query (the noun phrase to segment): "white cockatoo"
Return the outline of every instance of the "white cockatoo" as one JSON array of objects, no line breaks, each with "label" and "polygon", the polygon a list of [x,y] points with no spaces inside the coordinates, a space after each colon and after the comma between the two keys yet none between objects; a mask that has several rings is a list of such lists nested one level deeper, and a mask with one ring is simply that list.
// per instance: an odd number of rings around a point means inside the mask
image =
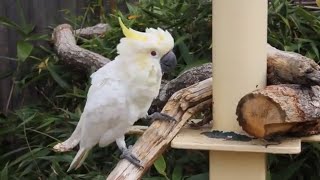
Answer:
[{"label": "white cockatoo", "polygon": [[91,84],[87,96],[87,100],[82,114],[76,128],[69,139],[56,145],[54,149],[61,152],[70,150],[80,143],[80,147],[68,170],[76,169],[81,166],[91,148],[97,144],[101,147],[106,146],[115,141],[117,145],[122,152],[121,158],[125,158],[137,166],[140,166],[140,162],[131,152],[127,147],[125,141],[124,136],[127,130],[140,118],[175,120],[168,115],[161,113],[155,113],[149,116],[147,112],[154,98],[156,98],[159,92],[161,82],[162,74],[174,68],[176,64],[176,57],[172,51],[174,44],[174,40],[170,33],[159,28],[155,29],[151,28],[147,28],[145,32],[139,32],[125,26],[119,17],[119,22],[125,37],[121,39],[117,47],[118,56],[111,62],[101,68],[91,75]]}]

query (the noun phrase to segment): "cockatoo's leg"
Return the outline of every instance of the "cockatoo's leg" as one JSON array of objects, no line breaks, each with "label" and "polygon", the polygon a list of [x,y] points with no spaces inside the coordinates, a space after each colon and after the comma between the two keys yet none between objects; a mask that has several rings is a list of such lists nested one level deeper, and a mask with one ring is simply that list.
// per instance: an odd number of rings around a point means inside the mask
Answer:
[{"label": "cockatoo's leg", "polygon": [[116,139],[116,143],[118,147],[122,152],[122,153],[120,157],[121,158],[126,159],[130,162],[136,166],[140,168],[140,167],[144,167],[140,164],[140,161],[136,156],[132,154],[131,150],[132,146],[131,147],[130,145],[128,149],[125,142],[125,137],[123,136],[121,137]]},{"label": "cockatoo's leg", "polygon": [[144,119],[148,120],[152,122],[156,120],[160,120],[171,121],[176,121],[176,119],[164,113],[156,112],[150,115],[147,115]]}]

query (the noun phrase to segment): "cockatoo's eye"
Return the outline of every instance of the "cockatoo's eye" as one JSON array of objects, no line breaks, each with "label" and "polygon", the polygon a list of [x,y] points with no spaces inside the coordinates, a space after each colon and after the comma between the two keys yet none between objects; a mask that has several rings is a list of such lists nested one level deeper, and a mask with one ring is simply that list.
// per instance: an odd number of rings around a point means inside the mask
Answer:
[{"label": "cockatoo's eye", "polygon": [[158,55],[157,54],[156,51],[151,51],[151,55],[154,56]]}]

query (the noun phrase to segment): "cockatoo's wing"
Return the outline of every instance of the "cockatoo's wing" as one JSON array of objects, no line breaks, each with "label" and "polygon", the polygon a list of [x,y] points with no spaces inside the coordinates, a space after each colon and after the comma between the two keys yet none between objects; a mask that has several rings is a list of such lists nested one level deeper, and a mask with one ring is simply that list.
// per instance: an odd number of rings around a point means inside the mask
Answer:
[{"label": "cockatoo's wing", "polygon": [[[125,125],[126,129],[128,125],[129,113],[127,102],[127,98],[129,93],[129,88],[127,87],[127,83],[122,82],[117,76],[111,72],[113,68],[108,68],[110,71],[107,73],[101,71],[97,71],[92,77],[92,84],[88,92],[87,100],[81,119],[83,121],[81,133],[81,146],[89,147],[95,145],[104,134],[108,131],[115,131],[114,134],[119,134],[116,132],[121,132],[123,128],[118,130]],[[115,139],[118,137],[114,137],[114,141]]]},{"label": "cockatoo's wing", "polygon": [[112,71],[113,68],[108,67],[109,72],[104,72],[102,68],[92,75],[92,84],[89,89],[87,97],[87,101],[79,122],[76,129],[78,132],[80,143],[80,148],[78,152],[70,166],[69,170],[80,167],[87,155],[89,150],[94,146],[99,143],[100,146],[108,145],[124,134],[130,125],[131,125],[128,120],[130,115],[128,110],[127,99],[129,89],[126,84],[120,81],[118,77]]}]

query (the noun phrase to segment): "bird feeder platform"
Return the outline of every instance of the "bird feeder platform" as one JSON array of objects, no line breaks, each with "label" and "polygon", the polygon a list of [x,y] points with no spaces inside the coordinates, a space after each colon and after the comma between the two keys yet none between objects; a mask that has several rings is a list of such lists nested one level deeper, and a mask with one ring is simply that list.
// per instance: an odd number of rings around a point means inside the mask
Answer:
[{"label": "bird feeder platform", "polygon": [[320,142],[320,135],[311,135],[313,136],[303,137],[302,136],[301,141],[304,142]]},{"label": "bird feeder platform", "polygon": [[[171,147],[178,149],[189,149],[204,150],[223,151],[246,152],[266,153],[277,154],[297,154],[301,152],[301,142],[320,142],[320,135],[316,135],[307,137],[299,138],[290,138],[282,140],[280,144],[276,145],[269,145],[266,147],[260,139],[254,139],[250,141],[241,141],[229,140],[213,138],[208,137],[201,133],[210,131],[212,130],[208,128],[196,129],[187,128],[183,128],[176,136],[171,142]],[[239,132],[239,134],[243,134],[245,132]]]}]

